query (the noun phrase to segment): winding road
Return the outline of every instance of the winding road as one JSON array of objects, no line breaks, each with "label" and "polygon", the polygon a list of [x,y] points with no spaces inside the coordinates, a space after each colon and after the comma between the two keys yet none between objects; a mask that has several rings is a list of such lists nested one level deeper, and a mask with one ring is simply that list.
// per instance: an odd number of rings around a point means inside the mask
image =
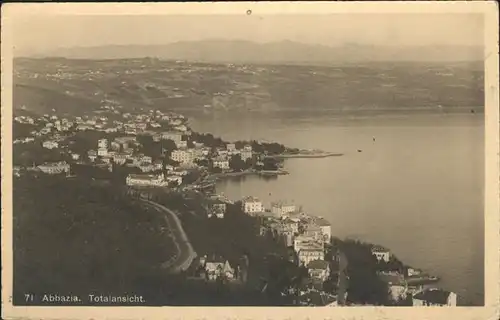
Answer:
[{"label": "winding road", "polygon": [[177,254],[172,259],[165,262],[161,267],[168,269],[173,272],[179,272],[188,269],[192,262],[196,257],[197,255],[192,246],[183,228],[180,220],[174,212],[164,206],[152,201],[143,199],[142,202],[155,210],[159,213],[164,215],[165,220],[169,227],[175,244],[177,248]]}]

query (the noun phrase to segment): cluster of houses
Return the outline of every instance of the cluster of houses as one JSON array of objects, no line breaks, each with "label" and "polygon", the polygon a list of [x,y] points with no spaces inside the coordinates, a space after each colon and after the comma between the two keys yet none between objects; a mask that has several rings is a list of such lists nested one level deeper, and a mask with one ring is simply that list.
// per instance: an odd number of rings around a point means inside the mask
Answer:
[{"label": "cluster of houses", "polygon": [[[457,295],[452,292],[434,287],[432,284],[437,278],[425,274],[422,270],[413,268],[405,265],[404,270],[400,270],[378,271],[378,277],[388,285],[390,300],[397,302],[411,297],[413,306],[456,306],[457,302]],[[390,250],[380,245],[373,245],[371,251],[372,255],[380,262],[388,263],[392,257]]]},{"label": "cluster of houses", "polygon": [[[230,160],[233,155],[239,155],[244,162],[255,157],[251,144],[237,148],[235,143],[228,143],[223,147],[213,148],[191,138],[192,132],[187,125],[187,120],[183,115],[172,113],[164,113],[158,110],[150,110],[141,114],[122,113],[119,106],[115,107],[109,100],[103,100],[104,105],[91,116],[78,116],[74,119],[60,118],[56,115],[45,115],[39,118],[35,118],[28,116],[19,116],[14,119],[18,122],[36,125],[42,129],[33,131],[31,136],[16,139],[15,143],[26,143],[42,140],[41,145],[47,149],[60,151],[68,154],[68,159],[82,163],[89,163],[96,166],[107,167],[112,172],[112,164],[124,165],[141,169],[127,178],[127,184],[134,185],[164,186],[174,182],[178,184],[182,183],[182,172],[188,169],[200,167],[200,161],[205,160],[209,167],[218,168],[223,172],[230,171]],[[122,133],[123,136],[112,139],[98,139],[96,148],[89,150],[84,154],[71,151],[65,144],[66,139],[77,132],[87,130],[98,131],[106,133]],[[154,159],[139,152],[140,143],[137,136],[150,136],[153,141],[172,140],[176,147],[169,155],[171,161],[164,161],[164,158]],[[164,155],[166,150],[162,149],[160,154]],[[161,174],[165,169],[166,175]],[[176,168],[172,167],[177,162]],[[52,165],[57,166],[57,162]]]},{"label": "cluster of houses", "polygon": [[244,255],[238,265],[233,265],[226,259],[220,256],[214,254],[201,256],[198,260],[197,263],[196,275],[207,281],[211,282],[219,280],[219,281],[246,284],[248,277],[248,258]]},{"label": "cluster of houses", "polygon": [[249,215],[263,217],[264,221],[261,227],[261,236],[270,231],[277,234],[282,237],[288,247],[292,247],[297,255],[299,264],[308,268],[312,277],[325,281],[329,275],[329,264],[325,259],[325,244],[330,243],[331,235],[331,224],[323,218],[309,215],[293,204],[284,202],[276,202],[272,203],[270,209],[266,209],[261,201],[255,197],[247,197],[242,200],[242,210]]}]

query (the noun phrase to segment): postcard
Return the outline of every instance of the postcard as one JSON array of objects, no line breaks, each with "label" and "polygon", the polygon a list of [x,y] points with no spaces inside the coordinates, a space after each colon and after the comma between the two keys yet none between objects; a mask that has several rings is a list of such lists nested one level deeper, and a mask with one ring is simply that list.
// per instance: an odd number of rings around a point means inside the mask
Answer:
[{"label": "postcard", "polygon": [[499,197],[498,12],[495,2],[366,2],[54,3],[7,4],[2,9],[2,313],[4,319],[98,319],[102,318],[233,319],[363,319],[367,318],[402,319],[499,319]]}]

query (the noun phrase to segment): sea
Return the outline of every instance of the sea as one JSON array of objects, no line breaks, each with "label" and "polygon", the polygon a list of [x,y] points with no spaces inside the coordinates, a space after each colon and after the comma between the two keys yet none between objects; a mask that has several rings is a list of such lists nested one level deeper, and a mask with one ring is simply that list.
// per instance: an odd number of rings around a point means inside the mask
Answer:
[{"label": "sea", "polygon": [[248,195],[259,197],[268,207],[272,201],[280,200],[292,202],[308,213],[326,218],[332,225],[332,235],[342,238],[353,238],[386,246],[403,262],[440,277],[439,287],[456,292],[461,305],[480,306],[484,303],[484,113],[445,113],[441,112],[381,114],[279,113],[244,113],[210,112],[190,115],[190,124],[195,131],[209,132],[226,140],[249,140],[274,141],[293,147],[343,153],[340,157],[309,159],[287,159],[283,165],[290,174],[271,179],[248,176],[220,181],[216,186],[217,191],[236,201]]}]

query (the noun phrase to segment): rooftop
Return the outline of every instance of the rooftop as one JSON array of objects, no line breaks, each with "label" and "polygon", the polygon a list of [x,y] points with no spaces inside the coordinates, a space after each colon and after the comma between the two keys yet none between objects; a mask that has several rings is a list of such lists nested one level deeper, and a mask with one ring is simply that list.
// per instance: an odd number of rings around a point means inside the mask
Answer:
[{"label": "rooftop", "polygon": [[307,266],[309,269],[326,269],[329,267],[329,263],[327,261],[323,260],[314,260],[310,262],[309,263]]},{"label": "rooftop", "polygon": [[157,176],[156,175],[148,174],[129,174],[128,178],[139,180],[148,180],[157,178]]},{"label": "rooftop", "polygon": [[390,251],[386,248],[382,246],[378,245],[374,245],[372,248],[372,252],[388,252]]},{"label": "rooftop", "polygon": [[250,196],[248,196],[244,198],[243,201],[246,202],[260,202],[260,200],[256,197]]},{"label": "rooftop", "polygon": [[325,219],[320,217],[318,217],[315,221],[316,224],[320,226],[331,226],[331,223]]}]

